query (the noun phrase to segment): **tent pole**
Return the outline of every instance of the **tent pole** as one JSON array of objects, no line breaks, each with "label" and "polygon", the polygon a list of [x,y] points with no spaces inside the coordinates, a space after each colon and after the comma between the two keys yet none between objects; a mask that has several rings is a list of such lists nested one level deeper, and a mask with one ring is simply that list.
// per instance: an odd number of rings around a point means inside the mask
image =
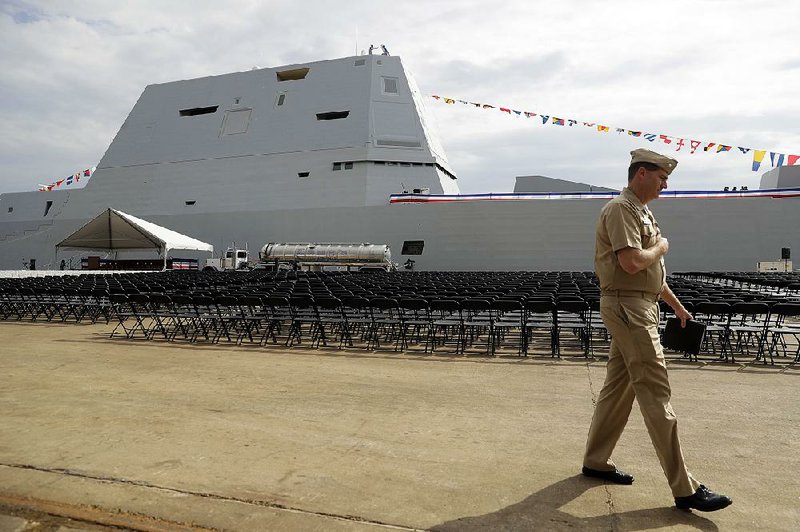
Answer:
[{"label": "tent pole", "polygon": [[112,230],[111,213],[111,209],[109,208],[107,212],[108,239],[108,248],[113,250]]}]

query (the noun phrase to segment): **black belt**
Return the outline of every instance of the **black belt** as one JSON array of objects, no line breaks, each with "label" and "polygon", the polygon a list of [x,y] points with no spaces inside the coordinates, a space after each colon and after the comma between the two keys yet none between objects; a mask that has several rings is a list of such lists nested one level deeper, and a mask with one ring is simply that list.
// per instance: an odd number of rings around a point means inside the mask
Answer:
[{"label": "black belt", "polygon": [[632,297],[639,298],[654,302],[657,302],[660,294],[637,290],[605,290],[601,292],[601,296],[624,297]]}]

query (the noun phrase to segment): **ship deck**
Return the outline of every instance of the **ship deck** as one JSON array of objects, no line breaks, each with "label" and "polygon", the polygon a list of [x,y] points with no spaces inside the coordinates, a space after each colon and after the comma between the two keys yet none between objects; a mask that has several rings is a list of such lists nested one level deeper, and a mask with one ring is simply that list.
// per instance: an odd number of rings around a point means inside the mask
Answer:
[{"label": "ship deck", "polygon": [[[413,193],[391,194],[388,203],[432,203],[470,201],[560,200],[606,200],[611,199],[619,195],[619,191],[585,191],[581,192],[493,192],[469,194],[445,194]],[[800,186],[774,189],[732,190],[668,190],[660,192],[659,199],[721,199],[754,198],[764,197],[769,198],[793,198],[800,197]]]},{"label": "ship deck", "polygon": [[217,345],[107,339],[113,324],[45,324],[1,321],[0,443],[0,529],[20,529],[34,523],[71,528],[120,527],[141,530],[365,530],[369,529],[510,530],[635,530],[655,528],[717,530],[793,530],[800,523],[795,476],[800,467],[800,403],[796,397],[800,368],[797,364],[687,362],[672,354],[669,362],[675,408],[689,468],[705,484],[734,498],[734,506],[710,515],[676,510],[638,410],[634,411],[614,456],[619,465],[637,477],[633,486],[606,485],[577,475],[594,402],[604,379],[604,360],[565,356],[560,360],[546,357],[426,355],[413,349],[403,352]]}]

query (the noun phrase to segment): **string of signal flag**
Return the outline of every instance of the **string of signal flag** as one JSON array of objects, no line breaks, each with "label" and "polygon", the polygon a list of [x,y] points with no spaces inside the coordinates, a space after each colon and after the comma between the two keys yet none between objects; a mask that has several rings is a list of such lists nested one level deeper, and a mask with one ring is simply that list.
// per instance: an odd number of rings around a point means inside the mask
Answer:
[{"label": "string of signal flag", "polygon": [[82,177],[89,178],[95,171],[97,167],[93,167],[78,172],[49,184],[38,184],[38,191],[43,192],[50,191],[63,185],[68,187],[74,183],[78,183]]},{"label": "string of signal flag", "polygon": [[[686,147],[691,155],[702,148],[703,152],[719,153],[733,151],[733,146],[715,142],[710,142],[663,134],[649,133],[642,131],[604,125],[594,122],[581,121],[528,111],[522,111],[511,108],[473,102],[436,95],[432,95],[431,97],[446,104],[453,105],[457,103],[485,110],[497,110],[512,116],[524,117],[531,119],[538,117],[544,125],[566,126],[570,127],[578,125],[594,129],[601,133],[608,133],[613,130],[618,134],[626,134],[630,136],[643,138],[651,142],[658,141],[675,148],[676,153]],[[736,148],[743,154],[752,153],[752,171],[758,171],[767,153],[769,153],[771,166],[797,165],[800,159],[800,155],[788,154],[737,146]]]}]

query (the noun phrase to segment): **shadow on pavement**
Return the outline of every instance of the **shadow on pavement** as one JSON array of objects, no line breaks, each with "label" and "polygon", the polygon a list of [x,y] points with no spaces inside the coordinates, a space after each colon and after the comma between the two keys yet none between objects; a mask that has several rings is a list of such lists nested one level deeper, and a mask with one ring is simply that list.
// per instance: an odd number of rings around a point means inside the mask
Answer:
[{"label": "shadow on pavement", "polygon": [[629,531],[654,529],[671,526],[682,525],[705,531],[715,531],[719,528],[711,521],[690,512],[686,512],[673,507],[661,507],[589,517],[577,517],[561,510],[561,508],[580,496],[590,488],[602,489],[602,483],[577,475],[557,482],[531,495],[522,501],[492,513],[478,516],[460,518],[431,527],[436,531],[469,531],[488,530],[499,531],[560,530],[615,530]]}]

